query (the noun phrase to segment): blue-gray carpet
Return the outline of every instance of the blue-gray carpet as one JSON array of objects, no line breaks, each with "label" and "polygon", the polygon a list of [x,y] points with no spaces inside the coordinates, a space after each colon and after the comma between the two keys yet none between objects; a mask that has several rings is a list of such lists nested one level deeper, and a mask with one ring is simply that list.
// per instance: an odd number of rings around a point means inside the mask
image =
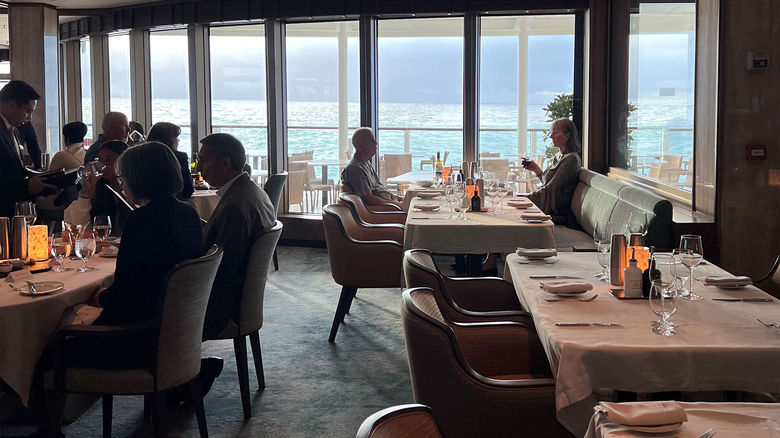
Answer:
[{"label": "blue-gray carpet", "polygon": [[[333,345],[327,340],[340,290],[331,277],[326,249],[279,246],[280,271],[270,271],[265,300],[264,325],[260,332],[267,389],[258,393],[250,350],[250,388],[252,392],[252,419],[243,419],[232,341],[211,341],[204,344],[202,353],[225,358],[225,368],[204,401],[210,435],[216,437],[352,437],[365,417],[378,410],[392,405],[413,402],[399,311],[401,298],[400,289],[361,289]],[[113,432],[114,437],[144,437],[152,435],[152,424],[142,422],[143,401],[141,397],[114,397]],[[95,403],[85,414],[63,430],[69,438],[101,436],[101,403]],[[188,405],[167,410],[170,436],[197,436],[197,425],[194,412]],[[35,426],[0,414],[0,436],[25,436],[35,431]],[[5,408],[0,401],[0,412]]]}]

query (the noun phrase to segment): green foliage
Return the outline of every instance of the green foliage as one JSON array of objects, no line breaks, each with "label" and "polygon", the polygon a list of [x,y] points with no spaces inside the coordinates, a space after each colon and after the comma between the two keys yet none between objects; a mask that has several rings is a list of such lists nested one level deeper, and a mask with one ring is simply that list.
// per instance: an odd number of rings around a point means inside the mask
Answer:
[{"label": "green foliage", "polygon": [[[556,96],[547,106],[543,108],[546,114],[548,123],[561,118],[570,118],[573,111],[573,95],[564,93]],[[550,140],[550,134],[549,129],[544,128],[543,133],[544,133],[543,142],[545,145],[545,154],[548,159],[551,159],[560,152],[559,149],[551,144],[547,144]]]}]

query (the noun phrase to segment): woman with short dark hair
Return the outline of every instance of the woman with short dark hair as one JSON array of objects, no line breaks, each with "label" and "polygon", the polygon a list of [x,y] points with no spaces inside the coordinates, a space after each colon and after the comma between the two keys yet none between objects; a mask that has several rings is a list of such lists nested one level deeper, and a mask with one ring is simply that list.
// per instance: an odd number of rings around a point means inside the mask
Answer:
[{"label": "woman with short dark hair", "polygon": [[182,190],[176,195],[180,199],[186,199],[191,197],[194,191],[187,154],[183,152],[178,151],[179,137],[181,133],[181,129],[178,125],[168,122],[158,122],[152,126],[147,137],[147,141],[157,141],[162,143],[169,147],[174,154],[179,164],[183,185]]}]

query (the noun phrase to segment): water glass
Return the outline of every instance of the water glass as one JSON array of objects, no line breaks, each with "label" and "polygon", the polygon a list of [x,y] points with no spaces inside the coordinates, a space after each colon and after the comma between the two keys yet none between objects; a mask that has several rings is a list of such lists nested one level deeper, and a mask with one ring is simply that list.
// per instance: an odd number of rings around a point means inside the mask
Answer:
[{"label": "water glass", "polygon": [[466,220],[465,209],[463,203],[464,198],[466,193],[465,188],[465,182],[457,182],[454,189],[454,193],[456,200],[456,202],[459,206],[458,214],[455,219],[458,220]]},{"label": "water glass", "polygon": [[682,257],[687,250],[680,248],[674,248],[671,253],[673,260],[673,267],[677,285],[678,295],[681,298],[687,299],[689,292],[686,284],[690,276],[690,272],[688,268],[682,261]]},{"label": "water glass", "polygon": [[28,201],[24,202],[17,202],[15,205],[15,215],[24,217],[26,225],[30,226],[34,224],[37,218],[37,213],[36,206],[33,202]]},{"label": "water glass", "polygon": [[110,216],[106,215],[98,215],[93,218],[93,228],[99,242],[104,243],[107,237],[110,235],[112,227],[111,220]]},{"label": "water glass", "polygon": [[[607,268],[609,264],[609,254],[611,246],[612,225],[612,221],[597,221],[594,227],[593,238],[597,248],[597,260],[602,267],[602,271],[593,275],[598,278],[600,280],[609,280],[609,271]],[[602,263],[602,258],[606,262]]]},{"label": "water glass", "polygon": [[685,234],[681,236],[680,247],[683,250],[680,255],[680,260],[685,266],[689,268],[688,289],[688,293],[680,298],[694,301],[701,300],[702,296],[698,295],[694,292],[693,283],[694,277],[693,272],[695,267],[699,265],[703,259],[703,250],[701,236],[697,235]]},{"label": "water glass", "polygon": [[672,283],[661,279],[656,279],[651,282],[649,301],[652,312],[660,318],[653,325],[652,332],[659,335],[666,336],[672,336],[676,334],[675,326],[668,319],[677,311],[676,291]]},{"label": "water glass", "polygon": [[71,255],[73,244],[73,234],[67,231],[52,233],[49,239],[49,245],[51,256],[57,261],[58,266],[51,271],[55,272],[63,272],[72,270],[72,268],[64,268],[64,260]]},{"label": "water glass", "polygon": [[487,196],[487,200],[491,202],[492,206],[491,209],[492,214],[498,214],[496,207],[496,202],[495,202],[498,192],[498,181],[494,179],[485,180],[484,184],[485,190],[485,196]]},{"label": "water glass", "polygon": [[87,262],[90,257],[93,256],[96,250],[96,243],[94,235],[92,231],[86,230],[76,241],[75,247],[77,256],[82,260],[84,264],[78,271],[81,272],[88,272],[93,271],[96,269],[87,266]]}]

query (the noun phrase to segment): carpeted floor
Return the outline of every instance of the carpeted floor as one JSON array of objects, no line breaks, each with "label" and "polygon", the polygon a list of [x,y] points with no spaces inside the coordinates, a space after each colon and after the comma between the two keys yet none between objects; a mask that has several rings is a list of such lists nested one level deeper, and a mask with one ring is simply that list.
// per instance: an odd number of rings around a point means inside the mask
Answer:
[{"label": "carpeted floor", "polygon": [[[353,437],[364,418],[381,408],[413,401],[399,311],[401,296],[399,289],[361,289],[333,345],[327,339],[340,290],[331,277],[326,249],[279,246],[280,270],[270,272],[265,299],[264,326],[260,332],[267,388],[262,392],[258,392],[250,351],[250,382],[253,417],[245,422],[242,413],[232,341],[211,341],[203,344],[203,354],[225,357],[225,368],[204,401],[210,435],[216,437]],[[142,422],[142,397],[116,397],[114,402],[113,437],[144,437],[152,435],[152,424]],[[96,403],[82,416],[63,430],[68,437],[95,437],[101,435],[101,403]],[[167,411],[170,436],[197,436],[197,426],[193,410],[187,405]],[[35,426],[6,418],[0,424],[0,436],[25,436],[35,431]]]}]

